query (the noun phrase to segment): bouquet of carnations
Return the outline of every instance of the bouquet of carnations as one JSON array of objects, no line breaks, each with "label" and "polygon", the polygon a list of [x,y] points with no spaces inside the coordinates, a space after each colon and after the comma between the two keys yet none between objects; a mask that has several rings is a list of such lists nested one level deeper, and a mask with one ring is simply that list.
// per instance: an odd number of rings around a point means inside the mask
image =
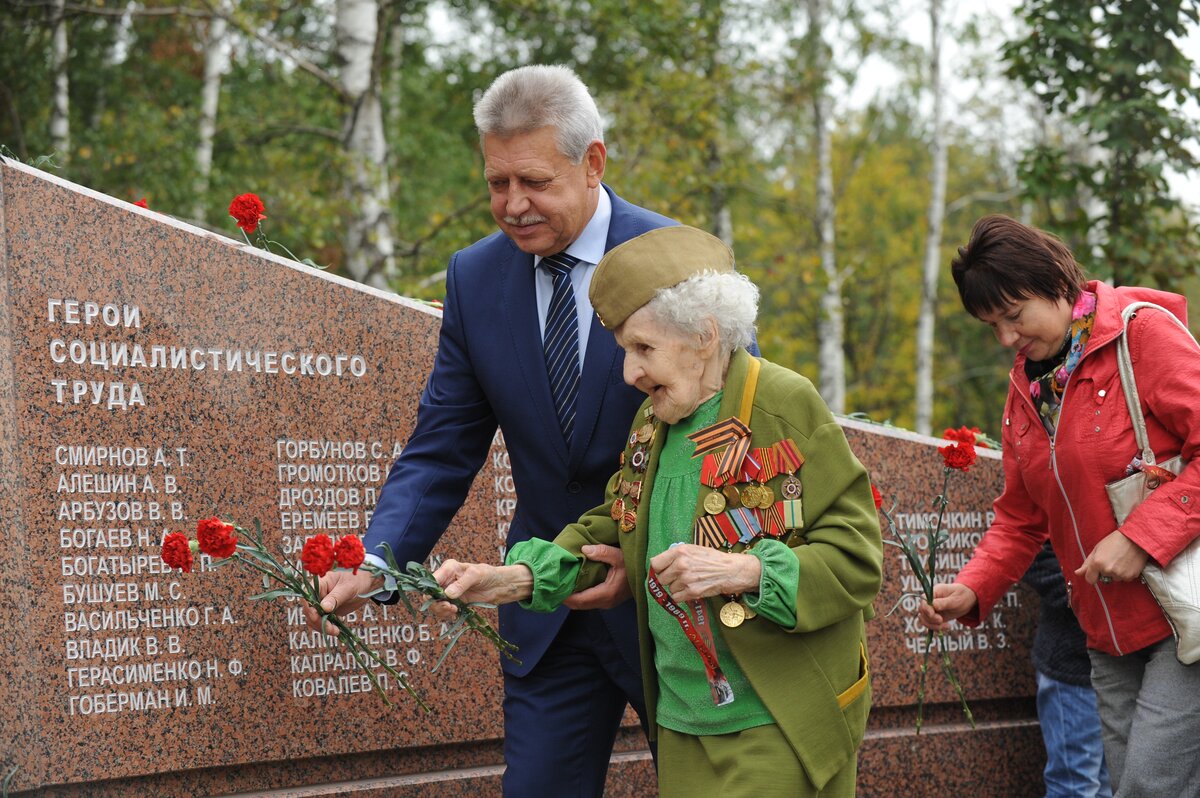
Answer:
[{"label": "bouquet of carnations", "polygon": [[385,703],[392,704],[373,666],[383,668],[426,712],[430,708],[407,680],[364,642],[343,619],[322,609],[319,578],[336,566],[357,572],[359,568],[394,581],[402,603],[415,615],[418,611],[408,595],[419,594],[424,598],[419,611],[426,612],[434,601],[447,601],[457,608],[457,618],[440,635],[448,644],[432,670],[436,671],[465,631],[473,630],[485,637],[505,656],[514,660],[515,646],[502,638],[477,610],[493,606],[447,598],[430,571],[419,563],[412,562],[400,569],[388,547],[384,546],[384,567],[364,563],[366,551],[357,535],[344,535],[335,542],[326,534],[317,534],[307,539],[301,552],[299,569],[293,562],[281,559],[265,546],[261,524],[255,519],[253,532],[236,524],[213,517],[199,521],[195,540],[180,532],[170,532],[163,539],[161,557],[169,567],[190,573],[197,552],[209,555],[217,568],[238,562],[262,575],[264,592],[251,596],[251,600],[283,598],[304,601],[338,630],[338,639],[349,651]]}]

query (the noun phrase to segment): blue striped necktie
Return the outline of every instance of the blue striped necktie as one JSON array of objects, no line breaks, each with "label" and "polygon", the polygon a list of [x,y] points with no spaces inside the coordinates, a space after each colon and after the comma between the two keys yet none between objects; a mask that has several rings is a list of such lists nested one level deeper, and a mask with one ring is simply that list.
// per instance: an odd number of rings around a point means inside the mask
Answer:
[{"label": "blue striped necktie", "polygon": [[572,436],[580,374],[577,309],[571,279],[571,271],[580,259],[563,253],[542,257],[540,263],[553,277],[553,290],[545,324],[544,351],[551,391],[564,438],[569,445]]}]

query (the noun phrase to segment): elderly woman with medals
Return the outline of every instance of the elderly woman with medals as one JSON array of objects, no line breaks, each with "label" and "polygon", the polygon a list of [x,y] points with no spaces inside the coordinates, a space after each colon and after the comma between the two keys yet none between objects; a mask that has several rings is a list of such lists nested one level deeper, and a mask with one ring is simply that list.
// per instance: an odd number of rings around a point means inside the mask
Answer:
[{"label": "elderly woman with medals", "polygon": [[864,733],[871,698],[865,629],[882,577],[881,535],[867,473],[851,451],[839,425],[808,379],[747,353],[757,312],[758,289],[734,269],[732,251],[718,239],[695,228],[679,226],[650,231],[611,250],[595,270],[589,292],[594,309],[625,352],[624,379],[649,395],[636,416],[604,503],[562,531],[553,542],[535,539],[513,546],[503,567],[447,561],[435,574],[449,596],[476,601],[521,601],[530,609],[550,611],[571,594],[605,580],[608,566],[586,559],[595,543],[620,547],[639,617],[643,680],[653,731],[657,733],[660,796],[852,796],[855,792],[857,749]]}]

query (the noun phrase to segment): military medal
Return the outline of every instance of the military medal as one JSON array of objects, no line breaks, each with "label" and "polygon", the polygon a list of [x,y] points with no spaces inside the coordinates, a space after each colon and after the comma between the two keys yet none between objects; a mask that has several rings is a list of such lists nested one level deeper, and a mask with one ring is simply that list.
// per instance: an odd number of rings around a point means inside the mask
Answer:
[{"label": "military medal", "polygon": [[648,455],[646,449],[642,446],[640,446],[631,453],[630,464],[635,472],[643,472],[646,468]]},{"label": "military medal", "polygon": [[632,532],[636,525],[636,515],[634,511],[628,510],[623,515],[619,523],[619,528],[621,532],[626,533]]},{"label": "military medal", "polygon": [[771,448],[779,471],[787,475],[781,484],[780,489],[783,498],[789,500],[797,500],[801,497],[803,490],[801,481],[795,476],[795,472],[804,464],[805,460],[794,441],[790,438],[778,442]]},{"label": "military medal", "polygon": [[800,499],[780,501],[780,508],[783,519],[784,525],[788,530],[802,529],[804,526],[802,512],[802,503]]},{"label": "military medal", "polygon": [[729,507],[734,508],[741,507],[743,503],[741,493],[736,485],[731,484],[726,486],[721,490]]},{"label": "military medal", "polygon": [[724,511],[726,507],[726,501],[725,497],[721,492],[714,490],[705,496],[703,503],[704,510],[711,515],[715,515]]},{"label": "military medal", "polygon": [[788,474],[781,484],[780,489],[782,496],[786,499],[799,499],[802,494],[802,484],[799,479],[792,474]]},{"label": "military medal", "polygon": [[735,628],[741,625],[746,619],[746,615],[745,608],[736,601],[730,600],[720,608],[719,617],[723,625],[730,628]]},{"label": "military medal", "polygon": [[620,521],[625,511],[625,501],[619,497],[615,499],[610,508],[610,516],[615,521]]},{"label": "military medal", "polygon": [[743,601],[739,603],[742,606],[745,620],[750,620],[757,617],[757,613],[749,606],[749,604]]}]

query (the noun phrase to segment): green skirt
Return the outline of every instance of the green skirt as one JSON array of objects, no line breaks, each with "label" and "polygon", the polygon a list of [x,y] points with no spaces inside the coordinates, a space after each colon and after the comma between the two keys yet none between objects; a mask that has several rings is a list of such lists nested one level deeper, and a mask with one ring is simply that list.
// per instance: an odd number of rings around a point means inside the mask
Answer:
[{"label": "green skirt", "polygon": [[660,798],[700,798],[706,796],[725,798],[853,798],[855,793],[857,761],[853,759],[818,792],[812,784],[792,749],[776,725],[772,724],[723,735],[702,736],[686,735],[658,726],[658,770]]}]

